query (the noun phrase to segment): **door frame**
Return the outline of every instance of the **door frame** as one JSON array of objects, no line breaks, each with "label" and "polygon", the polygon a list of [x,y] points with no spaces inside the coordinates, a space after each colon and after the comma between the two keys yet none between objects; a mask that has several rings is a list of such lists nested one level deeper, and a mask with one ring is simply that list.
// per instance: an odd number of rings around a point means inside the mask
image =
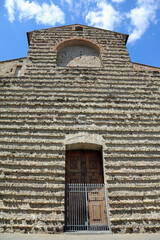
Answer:
[{"label": "door frame", "polygon": [[[109,231],[107,232],[111,233],[111,227],[109,213],[108,195],[107,193],[108,193],[106,186],[106,182],[105,168],[104,163],[103,150],[104,144],[99,144],[95,143],[96,141],[95,139],[94,143],[84,142],[78,143],[80,142],[74,142],[73,137],[72,135],[72,140],[70,144],[68,140],[68,145],[65,141],[66,145],[65,143],[65,181],[66,179],[66,154],[67,150],[96,150],[101,151],[102,170],[103,179],[104,183],[104,192],[105,196],[106,212],[108,224]],[[65,227],[66,225],[66,211],[67,207],[66,194],[66,186],[65,189]],[[66,232],[66,227],[65,230]],[[76,139],[77,141],[77,138]]]}]

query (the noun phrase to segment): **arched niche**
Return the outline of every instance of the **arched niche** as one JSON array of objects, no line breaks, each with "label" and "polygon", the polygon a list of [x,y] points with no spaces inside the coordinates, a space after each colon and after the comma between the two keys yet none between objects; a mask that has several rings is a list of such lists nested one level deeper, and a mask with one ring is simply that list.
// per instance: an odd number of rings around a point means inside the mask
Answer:
[{"label": "arched niche", "polygon": [[68,40],[60,44],[57,49],[57,66],[66,67],[64,66],[83,67],[101,67],[100,52],[100,50],[98,46],[90,41],[79,39],[71,39],[73,40]]}]

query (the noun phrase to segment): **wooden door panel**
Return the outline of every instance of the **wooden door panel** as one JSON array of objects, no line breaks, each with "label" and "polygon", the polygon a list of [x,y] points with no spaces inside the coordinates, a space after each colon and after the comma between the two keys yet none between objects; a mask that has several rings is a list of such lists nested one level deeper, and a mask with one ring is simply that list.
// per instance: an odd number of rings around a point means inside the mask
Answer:
[{"label": "wooden door panel", "polygon": [[90,217],[90,223],[91,225],[96,224],[100,222],[101,222],[102,217],[101,214],[101,204],[95,203],[94,205],[93,203],[89,205],[89,211],[90,215],[89,213]]},{"label": "wooden door panel", "polygon": [[107,224],[107,220],[105,208],[105,197],[104,190],[103,188],[101,189],[94,189],[89,193],[88,194],[88,202],[89,216],[89,220],[90,226],[97,225],[105,225]]},{"label": "wooden door panel", "polygon": [[81,183],[81,177],[82,173],[81,168],[81,152],[79,151],[67,151],[66,156],[66,182],[69,183]]},{"label": "wooden door panel", "polygon": [[94,171],[98,172],[99,168],[98,163],[98,159],[95,157],[86,156],[86,164],[87,172],[96,172]]},{"label": "wooden door panel", "polygon": [[99,176],[91,174],[88,174],[86,178],[86,182],[90,184],[102,184],[102,178]]},{"label": "wooden door panel", "polygon": [[[87,151],[85,154],[86,167],[86,171],[87,183],[99,183],[103,183],[103,179],[102,164],[101,156],[100,152],[96,151]],[[97,182],[96,181],[97,178]]]},{"label": "wooden door panel", "polygon": [[67,182],[70,183],[74,184],[72,183],[77,184],[82,182],[82,179],[81,174],[79,174],[73,175],[75,174],[71,175],[71,173]]},{"label": "wooden door panel", "polygon": [[70,171],[75,173],[76,172],[81,172],[81,159],[75,156],[76,157],[70,157],[69,161],[69,165]]},{"label": "wooden door panel", "polygon": [[67,170],[68,172],[72,172],[76,173],[77,172],[81,173],[81,156],[79,152],[79,151],[77,152],[68,152],[67,155]]},{"label": "wooden door panel", "polygon": [[[101,159],[101,155],[99,151],[82,151],[78,150],[74,151],[75,150],[71,151],[67,151],[66,158],[66,179],[67,183],[103,183],[102,163]],[[76,178],[77,176],[77,180]]]}]

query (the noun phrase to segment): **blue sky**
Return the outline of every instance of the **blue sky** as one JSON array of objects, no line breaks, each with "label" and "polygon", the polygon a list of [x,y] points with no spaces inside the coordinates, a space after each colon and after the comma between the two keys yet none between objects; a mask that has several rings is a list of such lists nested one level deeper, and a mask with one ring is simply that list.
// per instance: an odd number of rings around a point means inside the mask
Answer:
[{"label": "blue sky", "polygon": [[0,0],[0,23],[1,35],[0,42],[1,40],[0,49],[0,61],[23,57],[27,56],[28,46],[26,32],[41,29],[58,26],[78,23],[97,27],[115,31],[125,33],[130,35],[127,45],[131,60],[136,62],[160,67],[160,0]]}]

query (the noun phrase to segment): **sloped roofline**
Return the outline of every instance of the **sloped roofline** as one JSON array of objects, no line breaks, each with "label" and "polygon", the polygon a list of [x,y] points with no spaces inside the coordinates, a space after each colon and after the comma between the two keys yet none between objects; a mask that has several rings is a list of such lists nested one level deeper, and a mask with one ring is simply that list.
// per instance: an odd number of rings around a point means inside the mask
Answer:
[{"label": "sloped roofline", "polygon": [[[152,68],[156,70],[159,70],[160,72],[160,67],[155,66],[141,63],[133,62],[132,63],[133,65],[137,65],[142,67],[146,67],[146,70],[148,68]],[[149,69],[149,70],[153,71],[150,69]]]},{"label": "sloped roofline", "polygon": [[26,57],[20,57],[22,58],[17,58],[6,60],[0,61],[0,63],[4,63],[12,61],[18,61],[16,60],[26,59]]},{"label": "sloped roofline", "polygon": [[35,31],[48,30],[54,28],[61,28],[71,26],[75,26],[79,25],[77,26],[82,26],[91,28],[101,30],[108,32],[116,33],[121,35],[125,36],[125,43],[126,45],[129,35],[127,34],[122,33],[109,30],[103,29],[104,28],[99,28],[95,27],[82,24],[76,23],[77,24],[72,24],[66,25],[55,27],[48,28],[36,30],[27,32],[28,45],[30,45],[30,41],[32,36],[32,33]]}]

